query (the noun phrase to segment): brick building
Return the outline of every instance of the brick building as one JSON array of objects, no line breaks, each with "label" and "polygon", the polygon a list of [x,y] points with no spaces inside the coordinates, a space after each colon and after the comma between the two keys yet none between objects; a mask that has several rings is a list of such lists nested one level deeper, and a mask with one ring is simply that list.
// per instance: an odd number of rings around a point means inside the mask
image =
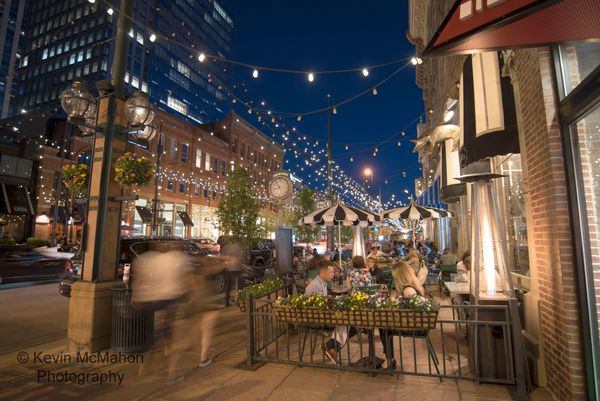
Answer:
[{"label": "brick building", "polygon": [[[600,380],[599,357],[598,307],[600,303],[600,269],[598,224],[600,116],[600,97],[597,84],[600,74],[600,44],[578,42],[573,44],[478,53],[471,55],[449,55],[425,58],[417,68],[417,83],[423,90],[423,99],[427,117],[425,130],[446,123],[454,123],[461,128],[461,147],[465,147],[465,129],[469,118],[478,118],[478,112],[468,115],[466,111],[465,72],[467,63],[481,63],[485,94],[475,98],[482,103],[493,89],[486,80],[485,57],[496,62],[500,75],[496,80],[509,82],[516,120],[513,127],[503,126],[506,133],[514,127],[518,151],[501,151],[483,159],[490,171],[506,177],[495,180],[505,232],[513,283],[523,294],[523,326],[526,351],[535,384],[546,387],[555,400],[597,400]],[[469,186],[459,189],[451,174],[469,174],[477,163],[465,163],[464,153],[452,154],[452,140],[445,140],[430,149],[422,148],[427,165],[418,187],[425,191],[438,187],[441,199],[458,215],[453,224],[457,232],[452,241],[453,251],[460,252],[471,248]],[[455,2],[451,1],[410,0],[409,39],[415,44],[417,55],[424,50]],[[447,120],[448,99],[457,100],[457,115]]]},{"label": "brick building", "polygon": [[[157,232],[162,235],[205,237],[216,239],[219,234],[216,209],[226,189],[228,172],[238,164],[250,169],[260,198],[261,214],[266,215],[273,214],[275,205],[269,201],[266,188],[274,172],[283,164],[284,149],[232,112],[223,120],[202,126],[189,124],[159,109],[155,111],[154,123],[159,133],[146,147],[130,142],[127,150],[146,157],[158,164],[158,152],[159,138],[162,145],[157,192],[154,179],[148,187],[135,188],[132,195],[137,195],[139,199],[123,201],[123,224],[136,230],[122,233],[151,234],[154,221],[146,214],[153,211],[155,195],[157,196],[158,223]],[[39,160],[39,185],[36,192],[37,204],[35,208],[37,215],[47,214],[52,220],[57,173],[60,169],[62,154],[59,150],[67,130],[67,122],[53,123],[47,144],[35,147],[37,151],[32,160]],[[68,145],[64,164],[76,162],[89,163],[92,144],[89,137],[81,137],[76,127]],[[51,224],[38,224],[35,230],[36,236],[45,237],[49,236]],[[69,192],[63,189],[58,204],[71,211]],[[186,212],[194,225],[187,228],[178,212]],[[80,214],[85,214],[84,208],[80,206],[81,212],[74,214],[76,230],[80,228],[81,219]],[[58,234],[65,232],[65,218],[59,218]],[[238,150],[242,148],[249,151],[242,156]],[[60,207],[61,216],[64,212]]]}]

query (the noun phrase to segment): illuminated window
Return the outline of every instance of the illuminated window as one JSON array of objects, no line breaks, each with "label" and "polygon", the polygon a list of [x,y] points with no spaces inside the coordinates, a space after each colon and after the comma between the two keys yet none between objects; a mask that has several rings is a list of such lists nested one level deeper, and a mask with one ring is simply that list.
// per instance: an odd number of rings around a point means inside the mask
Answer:
[{"label": "illuminated window", "polygon": [[181,113],[182,114],[187,114],[188,110],[188,108],[186,104],[170,96],[168,96],[167,103],[168,106],[173,109]]}]

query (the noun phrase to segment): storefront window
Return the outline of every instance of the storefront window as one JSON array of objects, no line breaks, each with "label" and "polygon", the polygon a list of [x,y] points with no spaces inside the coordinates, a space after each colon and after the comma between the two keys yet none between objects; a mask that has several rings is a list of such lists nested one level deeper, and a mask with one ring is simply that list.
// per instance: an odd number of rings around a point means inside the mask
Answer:
[{"label": "storefront window", "polygon": [[162,226],[162,235],[168,236],[173,235],[173,203],[165,203],[161,203],[164,207],[162,211],[162,218],[164,222]]},{"label": "storefront window", "polygon": [[[174,229],[174,234],[175,236],[184,237],[185,235],[185,227],[181,219],[178,214],[175,214]],[[178,211],[187,212],[187,208],[186,205],[180,204],[175,205],[175,210]]]},{"label": "storefront window", "polygon": [[[581,224],[587,224],[588,238],[584,238],[584,248],[589,250],[584,258],[587,272],[591,272],[590,276],[596,278],[593,282],[594,291],[592,296],[595,308],[590,304],[590,310],[597,315],[592,317],[600,324],[600,316],[598,312],[600,308],[600,280],[596,279],[600,276],[600,238],[598,234],[600,229],[600,105],[589,114],[571,127],[571,133],[576,139],[578,143],[578,151],[579,165],[574,168],[581,173],[583,186],[580,196],[584,199],[580,199],[581,215]],[[600,333],[596,332],[594,336],[599,337]]]},{"label": "storefront window", "polygon": [[[137,209],[134,207],[134,217],[133,226],[135,229],[134,233],[133,231],[128,234],[144,234],[146,229],[146,224],[144,224],[142,219]],[[139,199],[135,201],[135,206],[148,207],[151,209],[151,203],[145,199]]]},{"label": "storefront window", "polygon": [[501,179],[497,180],[499,198],[504,211],[504,222],[507,239],[508,265],[512,270],[512,272],[528,276],[530,275],[529,266],[529,255],[527,237],[527,227],[525,205],[525,197],[523,185],[523,175],[520,154],[513,154],[508,157],[504,156],[496,158],[499,165],[499,173],[505,176]]},{"label": "storefront window", "polygon": [[579,42],[572,45],[559,46],[559,51],[563,76],[562,79],[564,87],[564,95],[567,95],[576,87],[596,68],[600,65],[600,43],[589,43]]}]

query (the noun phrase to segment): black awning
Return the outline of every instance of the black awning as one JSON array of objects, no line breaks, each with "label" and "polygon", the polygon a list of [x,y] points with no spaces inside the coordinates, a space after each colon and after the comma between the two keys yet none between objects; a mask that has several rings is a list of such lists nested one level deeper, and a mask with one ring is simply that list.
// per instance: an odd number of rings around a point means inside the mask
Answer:
[{"label": "black awning", "polygon": [[136,206],[136,209],[142,220],[144,224],[152,224],[153,220],[153,216],[152,212],[149,208],[141,206]]},{"label": "black awning", "polygon": [[190,217],[187,212],[183,211],[178,211],[177,213],[184,224],[186,226],[193,227],[194,225]]},{"label": "black awning", "polygon": [[18,215],[29,214],[34,215],[33,205],[31,201],[29,192],[26,187],[6,184],[1,184],[0,193],[1,200],[0,203],[0,212],[7,214],[14,214]]},{"label": "black awning", "polygon": [[[57,213],[57,224],[67,224],[69,220],[70,215],[67,207],[65,206],[58,206]],[[49,215],[50,220],[53,221],[54,219],[56,206],[52,206]]]},{"label": "black awning", "polygon": [[[476,124],[477,118],[475,100],[475,89],[473,63],[473,56],[468,56],[464,64],[462,89],[464,114],[463,133],[463,142],[460,151],[460,167],[464,168],[472,163],[491,157],[520,152],[519,145],[514,93],[510,77],[503,77],[498,71],[499,77],[503,123],[503,128],[496,130],[491,130],[478,136]],[[496,53],[500,67],[503,63],[500,54]],[[477,99],[477,103],[481,104],[481,99]]]}]

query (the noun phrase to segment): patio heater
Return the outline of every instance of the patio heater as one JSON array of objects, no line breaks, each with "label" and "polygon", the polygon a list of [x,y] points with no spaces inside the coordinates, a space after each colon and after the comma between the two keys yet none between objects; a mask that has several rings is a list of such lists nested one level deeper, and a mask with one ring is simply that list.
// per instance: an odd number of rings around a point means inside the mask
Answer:
[{"label": "patio heater", "polygon": [[506,247],[503,223],[500,217],[499,204],[492,179],[504,176],[496,174],[484,173],[467,175],[456,178],[462,181],[471,183],[471,255],[470,292],[471,304],[479,306],[469,313],[468,319],[477,322],[469,325],[470,353],[470,363],[474,373],[484,381],[507,380],[515,377],[519,391],[526,391],[525,363],[521,326],[518,312],[518,308],[506,255]]}]

